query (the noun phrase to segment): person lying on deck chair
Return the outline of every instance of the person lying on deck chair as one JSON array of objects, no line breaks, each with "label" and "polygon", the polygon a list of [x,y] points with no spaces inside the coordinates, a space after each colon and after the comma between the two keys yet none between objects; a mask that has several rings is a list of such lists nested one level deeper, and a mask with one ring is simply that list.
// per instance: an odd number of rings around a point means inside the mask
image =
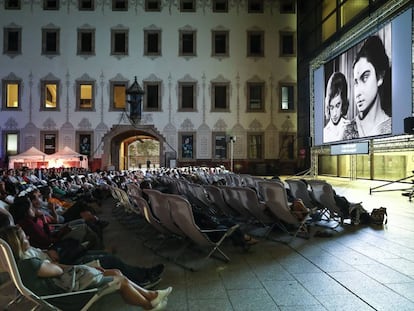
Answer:
[{"label": "person lying on deck chair", "polygon": [[[102,268],[109,269],[116,269],[121,271],[126,277],[142,287],[149,289],[154,287],[161,281],[161,277],[165,267],[162,263],[148,268],[144,267],[132,266],[126,263],[118,257],[102,250],[82,250],[70,260],[61,260],[59,253],[61,253],[62,249],[57,250],[53,245],[43,250],[31,246],[31,252],[36,255],[43,254],[42,256],[47,256],[51,262],[70,264],[84,264],[98,259]],[[14,225],[14,221],[11,215],[12,214],[0,213],[0,230],[3,228]]]},{"label": "person lying on deck chair", "polygon": [[[62,288],[58,287],[58,280],[65,272],[69,266],[50,261],[50,259],[42,253],[34,255],[27,236],[21,228],[17,226],[10,226],[0,230],[0,237],[7,242],[12,250],[23,282],[29,289],[39,296],[46,295],[56,294],[64,292]],[[156,311],[166,309],[168,297],[172,290],[172,286],[163,290],[151,291],[145,289],[136,284],[123,275],[119,270],[107,270],[100,267],[95,267],[102,273],[98,273],[98,280],[90,288],[100,287],[111,282],[116,282],[117,290],[127,304],[139,306],[146,310]],[[77,295],[75,299],[83,299],[82,295]],[[84,304],[89,300],[88,296]]]}]

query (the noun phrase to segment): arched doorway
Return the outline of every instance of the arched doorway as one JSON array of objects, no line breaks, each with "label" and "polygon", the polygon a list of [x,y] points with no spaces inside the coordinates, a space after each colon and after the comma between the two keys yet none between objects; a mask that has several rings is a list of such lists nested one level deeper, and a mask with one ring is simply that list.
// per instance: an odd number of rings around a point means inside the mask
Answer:
[{"label": "arched doorway", "polygon": [[137,136],[128,138],[123,141],[122,145],[123,155],[123,159],[120,159],[121,163],[120,164],[123,162],[124,169],[131,170],[135,170],[143,168],[160,168],[160,145],[159,141],[154,138],[150,136],[141,134]]},{"label": "arched doorway", "polygon": [[103,138],[103,149],[101,169],[108,170],[133,170],[141,168],[146,168],[148,160],[151,168],[165,166],[164,137],[155,129],[153,125],[141,125],[137,126],[127,125],[117,125],[105,134]]}]

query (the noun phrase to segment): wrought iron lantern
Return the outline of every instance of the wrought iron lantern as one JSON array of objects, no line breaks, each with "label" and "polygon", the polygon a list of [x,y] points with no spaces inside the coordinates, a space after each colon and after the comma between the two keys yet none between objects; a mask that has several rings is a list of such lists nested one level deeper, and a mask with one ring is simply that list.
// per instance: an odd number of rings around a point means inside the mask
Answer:
[{"label": "wrought iron lantern", "polygon": [[145,93],[137,81],[137,77],[135,76],[133,84],[126,90],[127,100],[127,101],[129,105],[129,118],[134,124],[141,120],[142,106],[142,98]]}]

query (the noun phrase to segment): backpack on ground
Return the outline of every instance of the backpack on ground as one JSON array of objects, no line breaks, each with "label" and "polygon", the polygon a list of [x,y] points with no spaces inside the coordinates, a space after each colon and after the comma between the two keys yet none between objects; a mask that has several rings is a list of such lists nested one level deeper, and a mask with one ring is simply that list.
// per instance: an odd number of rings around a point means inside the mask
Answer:
[{"label": "backpack on ground", "polygon": [[351,220],[352,225],[366,224],[370,223],[370,216],[368,212],[364,209],[361,203],[351,203],[350,205],[349,212]]},{"label": "backpack on ground", "polygon": [[385,207],[379,207],[381,208],[377,208],[373,209],[370,215],[371,220],[371,224],[380,225],[387,224],[388,220],[388,218],[387,211]]}]

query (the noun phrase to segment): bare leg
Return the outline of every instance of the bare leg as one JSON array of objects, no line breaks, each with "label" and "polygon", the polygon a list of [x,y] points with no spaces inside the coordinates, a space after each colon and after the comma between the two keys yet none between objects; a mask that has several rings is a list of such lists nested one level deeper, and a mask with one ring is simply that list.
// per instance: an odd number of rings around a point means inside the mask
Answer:
[{"label": "bare leg", "polygon": [[134,283],[122,275],[122,273],[118,270],[113,269],[111,270],[105,270],[104,275],[107,276],[112,276],[116,279],[120,279],[120,292],[122,296],[126,303],[133,305],[137,305],[142,307],[145,309],[151,309],[155,306],[150,302],[157,298],[159,292],[155,291],[149,291],[145,289]]}]

